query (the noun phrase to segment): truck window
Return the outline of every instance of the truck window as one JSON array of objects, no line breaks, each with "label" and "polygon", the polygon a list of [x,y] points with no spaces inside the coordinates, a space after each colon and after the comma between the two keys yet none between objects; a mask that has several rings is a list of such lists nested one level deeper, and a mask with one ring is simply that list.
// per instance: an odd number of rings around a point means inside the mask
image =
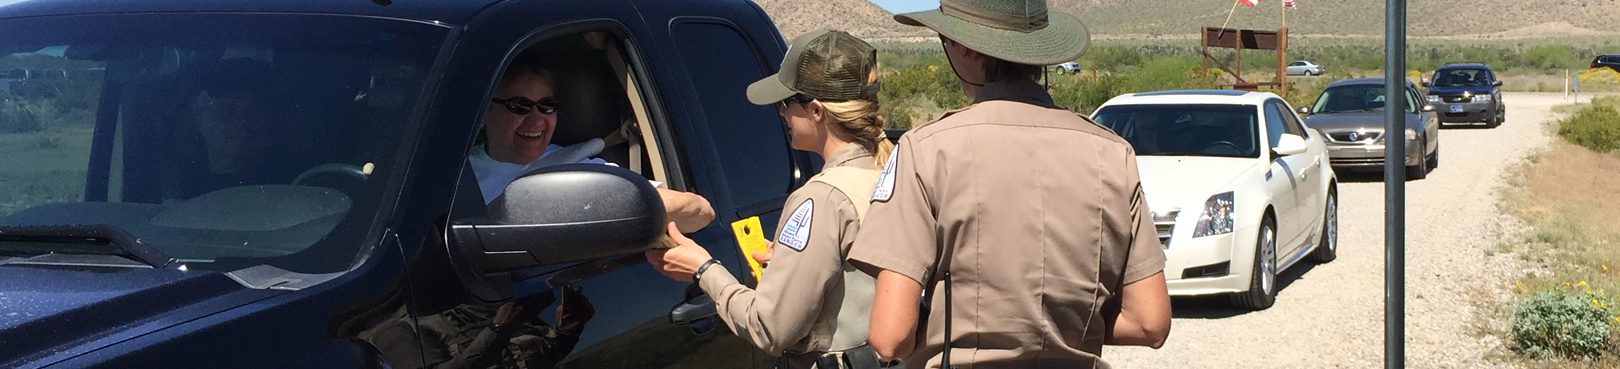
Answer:
[{"label": "truck window", "polygon": [[[704,121],[713,138],[738,218],[744,218],[780,209],[792,185],[792,161],[784,124],[773,106],[759,106],[751,104],[744,95],[747,85],[773,72],[758,50],[730,24],[689,21],[675,24],[672,31],[686,69],[697,89]],[[715,209],[722,214],[728,209]]]}]

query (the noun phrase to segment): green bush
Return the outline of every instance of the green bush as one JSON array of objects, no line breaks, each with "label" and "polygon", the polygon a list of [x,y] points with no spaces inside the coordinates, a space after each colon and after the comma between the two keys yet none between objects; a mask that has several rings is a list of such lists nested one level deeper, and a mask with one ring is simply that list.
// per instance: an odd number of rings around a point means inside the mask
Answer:
[{"label": "green bush", "polygon": [[1572,116],[1562,121],[1558,130],[1559,135],[1569,141],[1598,152],[1613,152],[1620,148],[1620,111],[1611,105],[1593,104],[1583,108]]},{"label": "green bush", "polygon": [[1590,293],[1580,296],[1570,296],[1558,291],[1543,291],[1520,303],[1515,312],[1511,337],[1521,352],[1535,359],[1573,358],[1577,359],[1594,358],[1600,355],[1605,347],[1611,328],[1611,317],[1607,307],[1614,301]]},{"label": "green bush", "polygon": [[1575,58],[1567,46],[1553,44],[1555,45],[1544,45],[1528,50],[1523,53],[1523,58],[1527,61],[1530,66],[1542,69],[1548,69],[1567,68],[1575,64]]},{"label": "green bush", "polygon": [[938,114],[933,114],[932,110],[961,108],[967,106],[970,102],[963,93],[957,78],[948,65],[922,64],[887,71],[881,78],[882,84],[878,99],[882,105],[880,111],[885,114],[890,128],[909,128],[934,118]]}]

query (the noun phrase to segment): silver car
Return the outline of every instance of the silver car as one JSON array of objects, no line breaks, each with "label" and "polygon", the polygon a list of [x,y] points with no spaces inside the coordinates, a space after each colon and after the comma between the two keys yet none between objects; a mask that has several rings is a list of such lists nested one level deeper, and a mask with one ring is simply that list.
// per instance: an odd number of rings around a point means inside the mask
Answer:
[{"label": "silver car", "polygon": [[[1330,84],[1312,106],[1299,108],[1300,113],[1309,115],[1305,120],[1305,125],[1322,133],[1326,140],[1331,165],[1338,171],[1353,170],[1377,170],[1384,166],[1386,136],[1384,132],[1384,80],[1380,78],[1360,78],[1336,81]],[[1434,168],[1438,166],[1439,152],[1439,124],[1433,106],[1422,104],[1422,96],[1411,82],[1406,82],[1405,144],[1404,148],[1407,179],[1422,179]]]},{"label": "silver car", "polygon": [[1309,61],[1300,60],[1289,63],[1285,67],[1287,75],[1309,75],[1314,76],[1324,74],[1326,71],[1325,67]]}]

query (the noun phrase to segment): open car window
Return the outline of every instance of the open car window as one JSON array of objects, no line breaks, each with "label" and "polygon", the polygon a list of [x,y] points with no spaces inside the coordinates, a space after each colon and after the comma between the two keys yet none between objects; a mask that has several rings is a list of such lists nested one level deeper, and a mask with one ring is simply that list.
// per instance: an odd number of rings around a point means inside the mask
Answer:
[{"label": "open car window", "polygon": [[[438,26],[373,18],[280,14],[147,14],[136,16],[105,15],[8,20],[0,26],[0,70],[24,70],[26,79],[8,79],[0,102],[0,227],[107,225],[125,232],[194,269],[230,271],[265,264],[306,274],[345,271],[365,253],[374,220],[399,160],[398,150],[432,62],[447,31]],[[52,250],[10,248],[0,241],[0,256],[27,257]]]}]

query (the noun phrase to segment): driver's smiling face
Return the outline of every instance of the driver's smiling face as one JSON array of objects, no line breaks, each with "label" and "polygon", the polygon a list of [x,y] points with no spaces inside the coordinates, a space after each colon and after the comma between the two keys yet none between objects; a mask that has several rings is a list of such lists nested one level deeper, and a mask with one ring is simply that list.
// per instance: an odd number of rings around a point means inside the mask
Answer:
[{"label": "driver's smiling face", "polygon": [[[534,108],[526,114],[514,113],[502,104],[490,103],[484,120],[487,137],[486,151],[491,158],[503,162],[518,164],[527,164],[537,159],[544,153],[555,130],[556,124],[556,114],[546,114]],[[522,97],[530,101],[553,97],[555,93],[551,79],[528,72],[520,72],[520,75],[502,82],[493,96],[498,99],[507,99],[515,97]]]}]

